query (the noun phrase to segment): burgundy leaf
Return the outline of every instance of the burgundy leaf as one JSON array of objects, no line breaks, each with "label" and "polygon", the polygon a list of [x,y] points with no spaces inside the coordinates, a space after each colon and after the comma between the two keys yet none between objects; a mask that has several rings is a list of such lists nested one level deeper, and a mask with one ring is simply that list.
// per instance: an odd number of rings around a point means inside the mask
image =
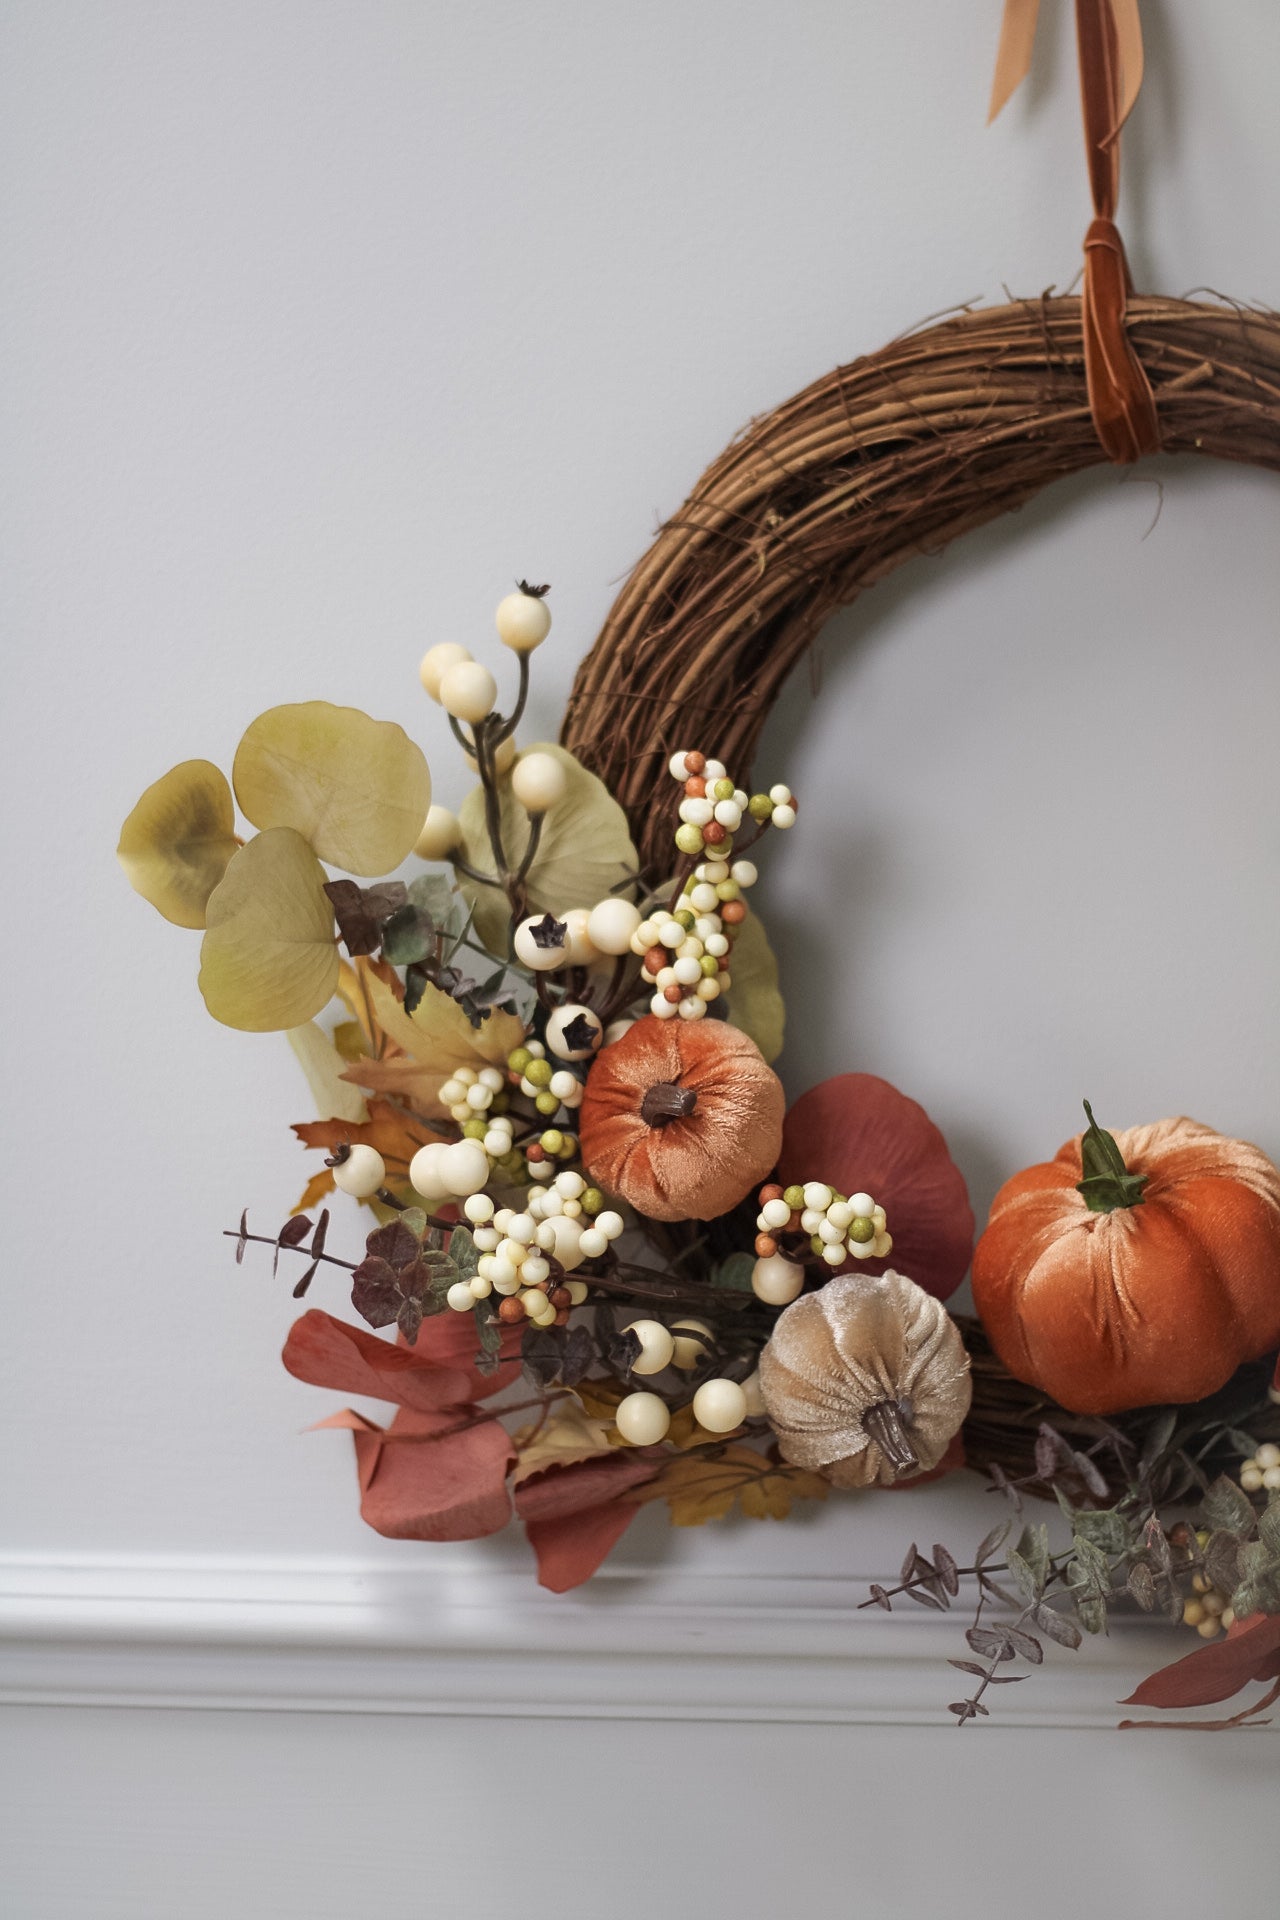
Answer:
[{"label": "burgundy leaf", "polygon": [[382,882],[370,888],[362,888],[349,879],[326,882],[324,890],[332,903],[341,936],[351,956],[373,954],[380,944],[382,923],[406,902],[407,890],[402,882]]}]

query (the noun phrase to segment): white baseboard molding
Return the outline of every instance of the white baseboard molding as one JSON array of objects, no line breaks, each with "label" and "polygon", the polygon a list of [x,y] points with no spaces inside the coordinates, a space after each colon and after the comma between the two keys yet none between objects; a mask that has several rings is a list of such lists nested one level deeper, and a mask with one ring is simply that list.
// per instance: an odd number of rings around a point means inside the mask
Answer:
[{"label": "white baseboard molding", "polygon": [[[812,1574],[786,1578],[666,1571],[651,1578],[606,1572],[574,1596],[552,1597],[531,1586],[527,1575],[433,1563],[426,1554],[411,1568],[351,1561],[97,1558],[0,1557],[0,1701],[12,1704],[313,1712],[951,1725],[945,1704],[968,1691],[969,1681],[945,1662],[967,1654],[963,1607],[944,1617],[911,1607],[889,1614],[855,1609],[864,1583]],[[1191,1648],[1190,1636],[1127,1622],[1111,1639],[1089,1640],[1078,1653],[1047,1646],[1045,1665],[1023,1682],[992,1694],[993,1727],[1112,1727],[1123,1714],[1116,1703],[1146,1673]]]}]

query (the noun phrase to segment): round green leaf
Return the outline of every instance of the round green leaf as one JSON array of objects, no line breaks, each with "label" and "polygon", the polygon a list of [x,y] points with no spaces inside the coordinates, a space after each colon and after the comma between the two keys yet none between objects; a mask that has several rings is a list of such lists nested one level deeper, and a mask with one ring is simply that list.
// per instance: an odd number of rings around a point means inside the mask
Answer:
[{"label": "round green leaf", "polygon": [[[538,848],[526,882],[530,913],[563,913],[575,907],[591,908],[640,865],[624,812],[599,780],[559,745],[540,744],[526,751],[552,755],[564,767],[568,787],[562,800],[545,814]],[[506,955],[509,913],[505,894],[459,874],[457,883],[474,909],[474,927],[486,947],[497,956]],[[494,874],[495,862],[487,830],[483,787],[469,793],[459,812],[464,858],[479,872]],[[512,793],[509,774],[499,782],[502,838],[509,869],[518,867],[529,840],[529,817]]]},{"label": "round green leaf", "polygon": [[206,926],[206,904],[239,846],[234,830],[234,808],[231,790],[223,773],[207,760],[192,760],[178,764],[145,791],[122,827],[117,853],[131,885],[172,923],[194,929]]},{"label": "round green leaf", "polygon": [[730,988],[727,995],[728,1020],[754,1041],[765,1061],[771,1063],[782,1052],[785,1024],[785,1008],[778,984],[778,966],[759,915],[752,910],[739,926],[730,954]]},{"label": "round green leaf", "polygon": [[231,779],[242,811],[259,828],[291,827],[302,836],[321,859],[362,877],[383,875],[398,866],[418,840],[431,800],[431,776],[422,752],[397,723],[375,721],[363,712],[318,701],[278,706],[260,715],[247,729],[236,752]]},{"label": "round green leaf", "polygon": [[325,872],[304,839],[290,827],[265,830],[238,851],[208,902],[206,932],[201,951],[200,988],[210,1013],[224,1024],[251,1032],[290,1029],[302,1025],[322,1009],[334,993],[340,972],[332,905],[324,892]]}]

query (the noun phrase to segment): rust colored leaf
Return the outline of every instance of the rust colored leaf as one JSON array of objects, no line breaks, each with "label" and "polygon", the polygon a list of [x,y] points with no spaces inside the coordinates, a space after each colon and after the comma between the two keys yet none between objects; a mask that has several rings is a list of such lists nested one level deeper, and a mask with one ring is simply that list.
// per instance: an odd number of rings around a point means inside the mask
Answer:
[{"label": "rust colored leaf", "polygon": [[470,1374],[425,1351],[422,1343],[414,1350],[388,1342],[315,1308],[302,1315],[291,1328],[282,1353],[285,1368],[296,1377],[310,1384],[391,1401],[422,1413],[464,1407],[476,1396]]},{"label": "rust colored leaf", "polygon": [[512,1514],[505,1478],[515,1456],[510,1438],[500,1422],[490,1419],[456,1432],[457,1413],[429,1414],[401,1408],[384,1434],[357,1429],[353,1434],[362,1489],[361,1514],[367,1524],[387,1537],[438,1541],[472,1539],[502,1530]]},{"label": "rust colored leaf", "polygon": [[1225,1635],[1149,1676],[1122,1704],[1167,1708],[1181,1708],[1215,1703],[1229,1698],[1251,1682],[1280,1678],[1280,1616],[1255,1614],[1234,1623]]}]

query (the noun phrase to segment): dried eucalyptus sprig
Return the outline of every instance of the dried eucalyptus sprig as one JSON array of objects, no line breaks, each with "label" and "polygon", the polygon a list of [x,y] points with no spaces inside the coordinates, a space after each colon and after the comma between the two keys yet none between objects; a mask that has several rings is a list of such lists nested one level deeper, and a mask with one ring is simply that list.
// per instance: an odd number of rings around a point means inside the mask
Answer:
[{"label": "dried eucalyptus sprig", "polygon": [[[1046,1423],[1037,1438],[1035,1481],[1051,1488],[1070,1531],[1070,1544],[1053,1549],[1046,1524],[1026,1525],[1012,1545],[1013,1521],[994,1528],[984,1539],[969,1565],[961,1567],[950,1550],[935,1544],[930,1559],[911,1545],[895,1587],[873,1584],[864,1606],[890,1607],[899,1596],[940,1611],[948,1610],[967,1579],[976,1587],[976,1611],[965,1636],[974,1658],[949,1663],[977,1679],[973,1692],[948,1707],[961,1726],[990,1712],[982,1699],[988,1688],[1029,1677],[1001,1671],[1019,1658],[1036,1667],[1044,1660],[1043,1636],[1071,1649],[1081,1646],[1083,1635],[1106,1632],[1112,1608],[1128,1605],[1195,1628],[1210,1640],[1233,1621],[1280,1614],[1280,1495],[1260,1511],[1238,1483],[1223,1474],[1208,1482],[1196,1462],[1221,1444],[1222,1429],[1215,1415],[1199,1420],[1194,1410],[1166,1409],[1153,1418],[1139,1451],[1123,1435],[1107,1442],[1129,1461],[1128,1485],[1109,1508],[1092,1504],[1097,1488],[1090,1461]],[[1020,1510],[1021,1489],[999,1470],[992,1483]],[[1199,1507],[1190,1518],[1175,1508],[1191,1486],[1200,1492]],[[984,1620],[993,1603],[1012,1612],[1013,1619]],[[1251,1444],[1247,1433],[1232,1434],[1241,1447]],[[1252,1711],[1230,1722],[1244,1724]]]}]

